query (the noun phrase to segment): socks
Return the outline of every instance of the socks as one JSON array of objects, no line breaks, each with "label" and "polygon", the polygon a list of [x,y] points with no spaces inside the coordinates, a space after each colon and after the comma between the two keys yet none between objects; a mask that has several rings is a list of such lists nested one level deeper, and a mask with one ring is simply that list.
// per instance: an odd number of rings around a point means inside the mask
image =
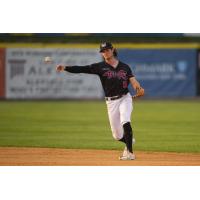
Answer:
[{"label": "socks", "polygon": [[126,142],[124,136],[119,140],[117,141],[120,141],[126,144]]},{"label": "socks", "polygon": [[124,124],[123,127],[124,131],[124,135],[122,139],[119,140],[123,142],[126,143],[127,148],[129,152],[133,153],[132,144],[132,139],[133,137],[132,130],[130,122],[128,122]]}]

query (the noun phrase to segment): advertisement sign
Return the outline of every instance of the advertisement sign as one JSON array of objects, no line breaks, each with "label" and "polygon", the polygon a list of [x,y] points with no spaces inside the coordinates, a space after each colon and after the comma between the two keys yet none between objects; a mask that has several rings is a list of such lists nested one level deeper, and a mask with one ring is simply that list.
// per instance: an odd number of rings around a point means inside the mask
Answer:
[{"label": "advertisement sign", "polygon": [[[196,81],[197,59],[197,51],[192,49],[151,49],[147,50],[141,49],[142,50],[126,49],[120,49],[119,51],[120,59],[128,64],[131,68],[136,78],[141,84],[145,89],[146,93],[146,97],[181,97],[196,96]],[[130,88],[132,94],[135,92]]]},{"label": "advertisement sign", "polygon": [[[51,99],[70,98],[75,99],[98,99],[102,98],[103,94],[102,87],[99,79],[96,75],[80,74],[73,74],[68,72],[64,72],[60,73],[56,72],[55,68],[57,64],[72,65],[87,65],[96,62],[100,61],[100,57],[98,52],[93,49],[63,49],[47,48],[49,49],[41,48],[8,48],[6,51],[6,97],[9,98],[25,99],[29,98],[34,99],[50,98]],[[43,59],[47,56],[52,57],[52,63],[45,63]]]},{"label": "advertisement sign", "polygon": [[5,49],[1,48],[0,49],[0,98],[4,98],[5,96]]}]

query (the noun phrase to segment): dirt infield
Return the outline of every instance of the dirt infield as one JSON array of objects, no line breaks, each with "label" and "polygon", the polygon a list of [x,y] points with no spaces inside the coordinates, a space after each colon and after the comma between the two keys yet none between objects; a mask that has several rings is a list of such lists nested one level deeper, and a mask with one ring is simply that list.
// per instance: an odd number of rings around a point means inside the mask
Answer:
[{"label": "dirt infield", "polygon": [[136,156],[136,160],[132,161],[121,161],[117,159],[121,153],[120,151],[110,150],[86,150],[66,149],[44,148],[24,148],[4,147],[0,147],[0,165],[3,166],[200,166],[200,154],[184,153],[178,153],[156,152],[140,152],[142,151],[135,152]]}]

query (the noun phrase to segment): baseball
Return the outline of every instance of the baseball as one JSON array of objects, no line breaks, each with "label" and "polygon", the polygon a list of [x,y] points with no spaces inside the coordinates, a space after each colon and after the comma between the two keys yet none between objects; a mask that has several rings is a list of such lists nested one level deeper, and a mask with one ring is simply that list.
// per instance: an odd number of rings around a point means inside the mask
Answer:
[{"label": "baseball", "polygon": [[48,57],[48,56],[44,58],[44,62],[47,63],[51,63],[52,61],[51,57]]}]

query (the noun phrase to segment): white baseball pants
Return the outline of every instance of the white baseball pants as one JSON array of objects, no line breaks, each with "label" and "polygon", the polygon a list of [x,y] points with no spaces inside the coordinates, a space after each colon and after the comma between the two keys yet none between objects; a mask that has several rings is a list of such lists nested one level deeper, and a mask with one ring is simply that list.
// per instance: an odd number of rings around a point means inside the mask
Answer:
[{"label": "white baseball pants", "polygon": [[112,133],[114,139],[119,140],[123,137],[124,132],[123,128],[123,124],[128,123],[126,122],[131,122],[131,115],[133,108],[132,98],[130,94],[130,93],[125,94],[122,98],[115,100],[107,100],[106,102],[108,114],[109,119]]}]

